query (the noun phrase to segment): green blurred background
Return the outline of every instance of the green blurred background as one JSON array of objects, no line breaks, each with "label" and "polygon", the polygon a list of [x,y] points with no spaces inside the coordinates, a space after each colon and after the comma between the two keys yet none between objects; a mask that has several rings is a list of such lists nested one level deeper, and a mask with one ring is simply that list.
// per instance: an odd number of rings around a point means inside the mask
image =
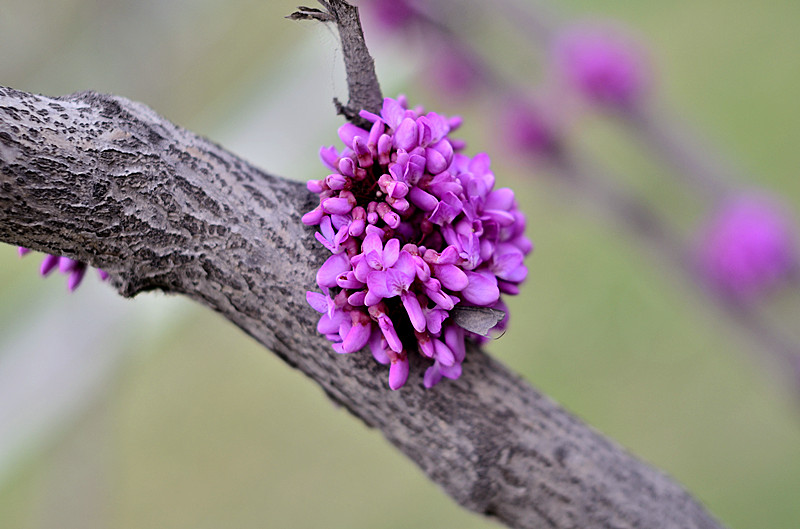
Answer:
[{"label": "green blurred background", "polygon": [[[0,527],[12,529],[57,528],[325,528],[490,527],[494,524],[460,509],[379,435],[331,404],[317,387],[212,312],[181,299],[154,294],[123,301],[91,273],[75,295],[67,295],[63,278],[37,279],[38,256],[20,260],[11,246],[2,246],[0,260]],[[678,479],[730,528],[783,528],[800,526],[800,410],[796,393],[764,367],[755,348],[689,285],[609,222],[601,222],[542,173],[530,174],[500,152],[492,157],[499,183],[516,188],[537,250],[529,259],[530,276],[521,296],[511,301],[512,325],[504,337],[488,346],[492,353],[587,422]],[[2,0],[0,19],[0,85],[56,96],[90,88],[142,101],[176,123],[207,136],[274,174],[305,180],[325,173],[315,157],[318,146],[337,142],[331,98],[346,96],[335,33],[311,24],[284,20],[298,2],[149,0],[139,2],[71,0]],[[703,131],[764,187],[782,194],[796,211],[800,210],[800,104],[800,4],[794,0],[740,1],[731,0],[611,1],[570,0],[561,3],[569,15],[615,17],[649,39],[660,99]],[[664,211],[698,211],[694,198],[669,183],[669,170],[643,156],[626,133],[608,119],[588,117],[578,122],[572,140],[624,175],[632,189]],[[489,137],[485,103],[447,101],[414,81],[419,51],[367,24],[367,32],[386,95],[407,92],[413,102],[469,118],[462,132],[473,152]],[[493,49],[491,38],[474,37],[487,54],[510,64],[527,62],[524,50]],[[776,311],[790,324],[798,320],[797,306],[778,298]]]}]

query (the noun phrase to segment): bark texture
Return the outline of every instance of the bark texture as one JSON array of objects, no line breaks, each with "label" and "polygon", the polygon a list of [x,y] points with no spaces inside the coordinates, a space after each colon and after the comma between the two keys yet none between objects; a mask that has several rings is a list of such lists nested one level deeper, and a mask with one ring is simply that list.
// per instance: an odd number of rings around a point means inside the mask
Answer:
[{"label": "bark texture", "polygon": [[378,429],[462,506],[516,528],[721,528],[675,481],[637,459],[568,413],[477,348],[468,351],[462,378],[425,390],[422,383],[423,362],[413,362],[408,383],[398,392],[388,390],[385,368],[376,364],[368,352],[337,356],[316,329],[317,314],[305,302],[305,292],[315,288],[315,271],[328,253],[299,218],[315,205],[315,198],[303,185],[268,175],[215,144],[167,122],[145,106],[117,97],[88,92],[53,99],[0,87],[0,241],[79,259],[109,272],[113,283],[125,297],[153,289],[186,295],[214,309],[319,384],[328,395],[366,423]]}]

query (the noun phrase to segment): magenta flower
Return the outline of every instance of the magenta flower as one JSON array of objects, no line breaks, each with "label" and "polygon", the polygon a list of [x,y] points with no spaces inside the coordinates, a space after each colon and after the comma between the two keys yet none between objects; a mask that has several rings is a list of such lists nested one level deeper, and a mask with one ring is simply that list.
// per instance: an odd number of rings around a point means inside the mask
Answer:
[{"label": "magenta flower", "polygon": [[368,345],[377,362],[389,365],[389,388],[398,389],[408,380],[411,354],[415,352],[432,362],[422,381],[428,388],[444,377],[458,378],[465,355],[465,339],[480,339],[479,335],[459,326],[450,313],[458,307],[468,307],[475,318],[492,308],[490,324],[472,329],[504,328],[502,293],[516,293],[527,272],[522,259],[533,247],[524,235],[525,220],[510,189],[495,189],[488,156],[481,154],[471,158],[459,153],[464,145],[448,137],[461,121],[419,109],[408,109],[405,100],[386,98],[380,115],[362,111],[361,116],[373,125],[367,130],[349,123],[338,129],[345,149],[323,148],[320,153],[323,163],[335,173],[308,183],[308,189],[320,196],[319,206],[304,216],[303,223],[320,226],[317,238],[332,254],[317,272],[317,282],[323,293],[308,292],[308,303],[321,314],[317,330],[331,340],[336,353],[353,353]]},{"label": "magenta flower", "polygon": [[[70,292],[74,291],[80,284],[84,278],[87,267],[86,263],[74,260],[69,258],[46,254],[40,268],[40,274],[44,277],[50,274],[53,270],[57,269],[63,274],[68,275],[67,286]],[[31,250],[23,247],[18,247],[18,254],[22,257],[31,252]],[[105,271],[98,269],[98,273],[102,281],[107,280],[109,276]]]},{"label": "magenta flower", "polygon": [[558,74],[576,91],[595,103],[624,107],[634,104],[646,91],[649,80],[646,66],[642,51],[632,38],[616,28],[585,23],[573,26],[564,31],[556,40],[552,54],[553,64]]},{"label": "magenta flower", "polygon": [[698,260],[702,272],[711,285],[725,293],[741,300],[749,299],[763,293],[796,269],[798,262],[794,229],[785,211],[776,200],[760,195],[742,195],[725,202],[713,216],[704,229],[697,248]]}]

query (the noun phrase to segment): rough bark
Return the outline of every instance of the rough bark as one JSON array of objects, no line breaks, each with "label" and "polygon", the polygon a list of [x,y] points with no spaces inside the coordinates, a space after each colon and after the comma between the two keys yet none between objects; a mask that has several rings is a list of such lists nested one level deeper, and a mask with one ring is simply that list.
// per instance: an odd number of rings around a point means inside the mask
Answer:
[{"label": "rough bark", "polygon": [[462,377],[425,390],[422,383],[423,362],[413,362],[408,384],[396,393],[387,388],[385,368],[376,364],[367,352],[338,356],[315,330],[317,315],[305,302],[305,292],[315,288],[315,271],[327,253],[299,220],[316,202],[302,184],[270,176],[215,144],[167,122],[145,106],[117,97],[88,92],[53,99],[0,87],[0,241],[75,258],[106,270],[122,296],[153,289],[186,295],[214,309],[319,384],[328,395],[366,423],[378,429],[462,506],[518,528],[721,528],[675,481],[640,461],[568,413],[475,347],[468,352]]}]

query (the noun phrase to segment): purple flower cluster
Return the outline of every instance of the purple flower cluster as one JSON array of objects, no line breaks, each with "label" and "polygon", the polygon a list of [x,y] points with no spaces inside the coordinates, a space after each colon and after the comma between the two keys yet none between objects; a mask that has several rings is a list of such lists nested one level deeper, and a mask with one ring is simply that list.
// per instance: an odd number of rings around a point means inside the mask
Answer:
[{"label": "purple flower cluster", "polygon": [[[304,224],[320,226],[316,238],[333,253],[318,271],[317,282],[323,293],[308,292],[308,303],[321,314],[317,330],[330,339],[338,353],[352,353],[369,345],[376,361],[389,365],[389,386],[396,390],[405,384],[409,371],[409,354],[416,351],[433,362],[424,375],[424,386],[431,387],[444,377],[459,378],[465,354],[465,337],[481,338],[455,323],[454,312],[479,308],[505,310],[500,293],[515,294],[528,272],[522,261],[533,247],[524,234],[525,218],[517,207],[512,189],[494,189],[495,181],[487,154],[470,157],[459,153],[464,144],[447,136],[460,125],[460,120],[409,108],[403,96],[397,99],[385,98],[380,116],[363,110],[360,116],[372,124],[369,131],[348,122],[338,130],[345,147],[340,153],[333,147],[321,149],[321,160],[333,172],[323,179],[309,181],[308,189],[320,195],[320,205],[303,217]],[[506,318],[493,328],[503,329]]]},{"label": "purple flower cluster", "polygon": [[[87,268],[87,264],[70,258],[46,254],[40,268],[40,274],[44,277],[48,275],[54,270],[58,269],[60,273],[68,275],[67,284],[68,289],[71,293],[79,286],[83,279]],[[18,252],[21,257],[27,255],[32,250],[18,246]],[[102,281],[108,280],[108,274],[104,271],[98,268],[98,273]]]},{"label": "purple flower cluster", "polygon": [[714,287],[740,300],[751,299],[762,293],[796,270],[798,265],[796,238],[791,222],[783,207],[772,198],[756,194],[739,196],[727,201],[717,210],[704,230],[698,246],[698,260],[703,274]]}]

